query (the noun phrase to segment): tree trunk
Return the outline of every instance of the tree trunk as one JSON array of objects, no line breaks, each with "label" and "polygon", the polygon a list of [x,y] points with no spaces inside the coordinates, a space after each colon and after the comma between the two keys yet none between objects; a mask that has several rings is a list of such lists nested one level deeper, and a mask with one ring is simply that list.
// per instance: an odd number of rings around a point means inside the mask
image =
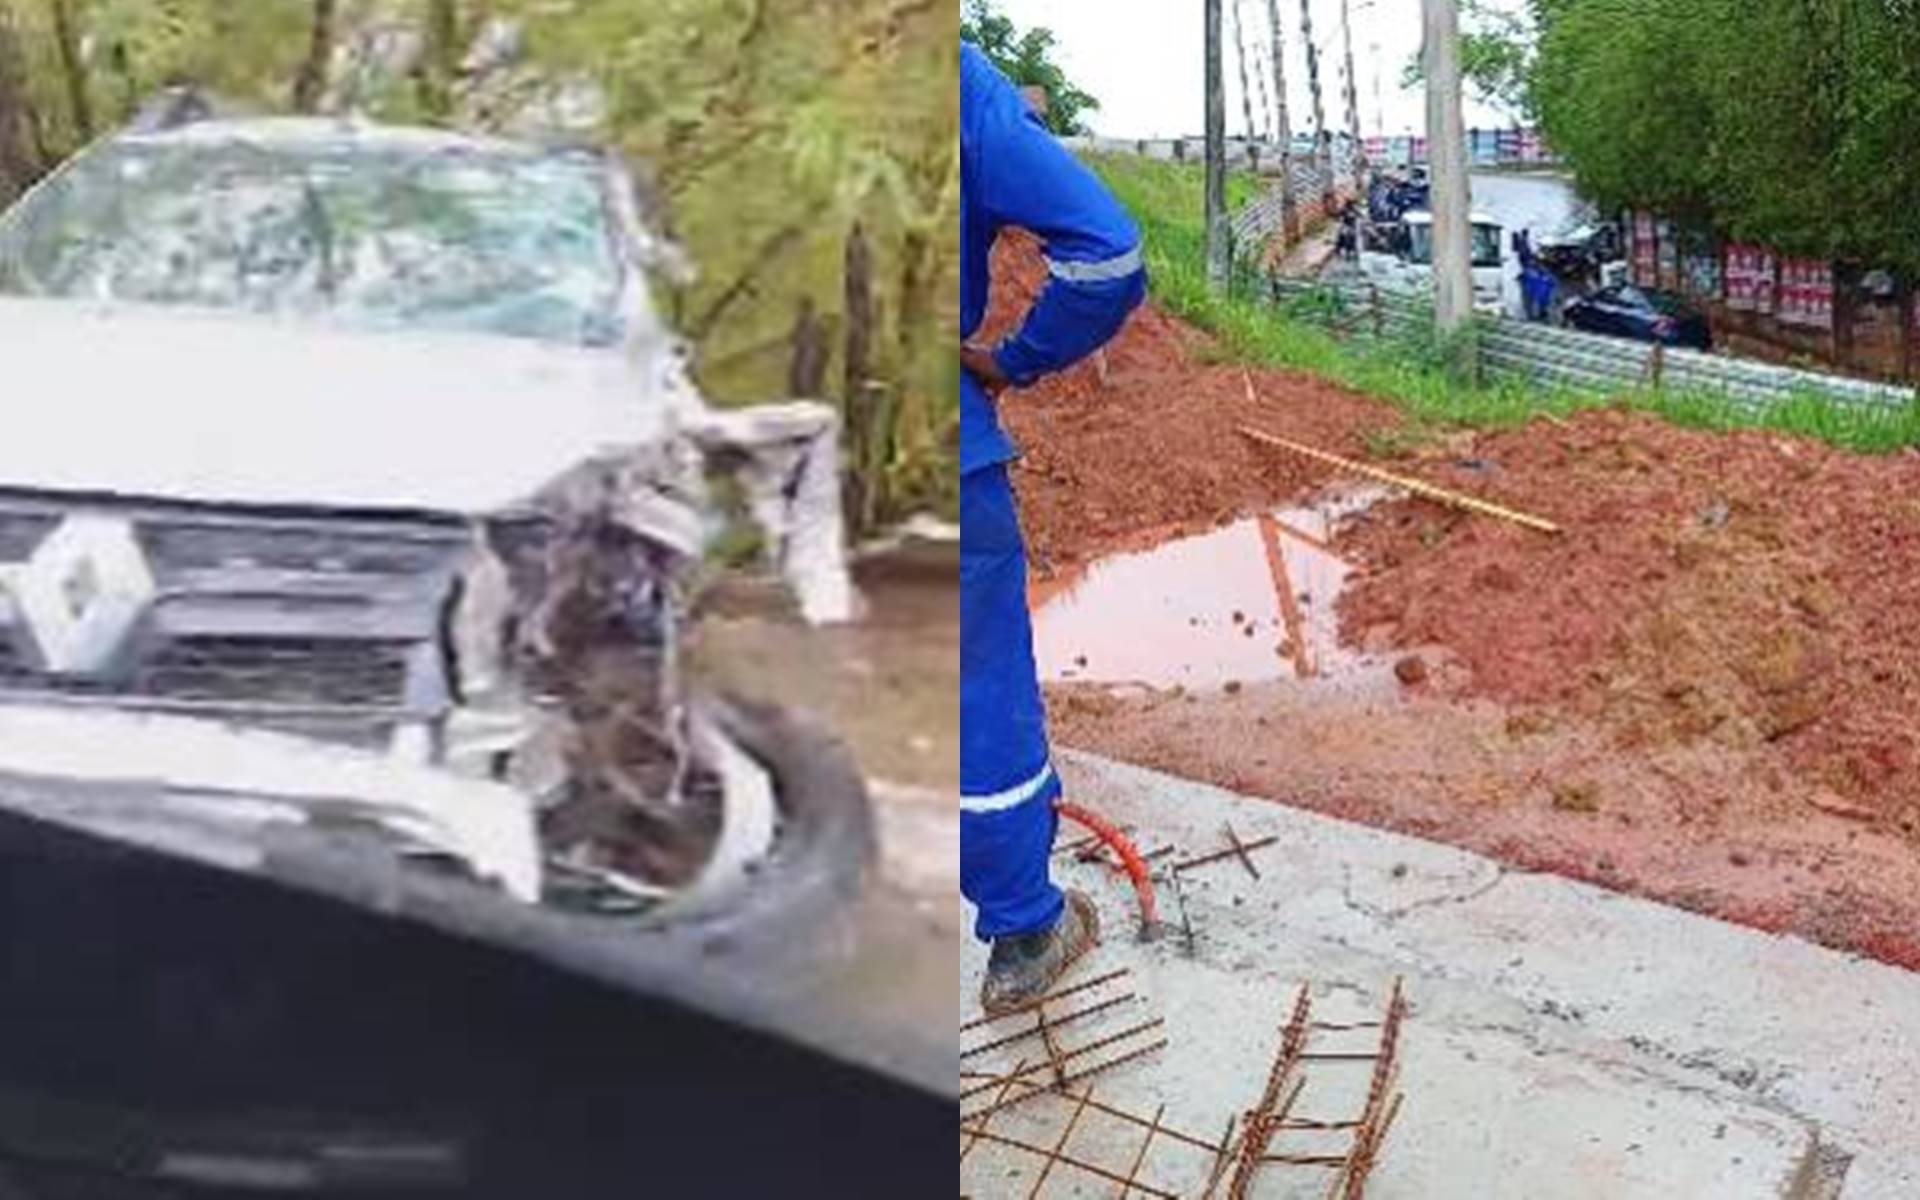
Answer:
[{"label": "tree trunk", "polygon": [[794,398],[819,398],[825,394],[826,376],[831,353],[827,341],[827,330],[817,314],[811,296],[801,297],[790,338],[791,354],[788,375],[788,395]]},{"label": "tree trunk", "polygon": [[443,122],[451,118],[453,110],[453,87],[459,61],[459,16],[457,0],[427,0],[426,29],[419,80],[421,109],[429,120]]},{"label": "tree trunk", "polygon": [[902,245],[897,340],[901,363],[910,370],[919,362],[919,354],[934,319],[935,307],[933,292],[937,274],[932,234],[924,230],[914,230],[905,234]]},{"label": "tree trunk", "polygon": [[881,442],[871,359],[876,321],[872,282],[872,254],[863,226],[855,221],[845,246],[844,271],[846,335],[844,353],[844,400],[845,430],[851,463],[847,500],[853,528],[864,533],[878,504],[878,478],[875,449]]},{"label": "tree trunk", "polygon": [[295,112],[309,114],[317,111],[326,88],[333,51],[337,10],[336,0],[314,0],[309,48],[295,81],[292,104]]},{"label": "tree trunk", "polygon": [[80,141],[84,142],[93,140],[95,127],[85,66],[81,58],[79,33],[75,25],[70,0],[52,0],[52,15],[57,44],[74,125]]},{"label": "tree trunk", "polygon": [[10,11],[0,3],[0,207],[10,204],[31,183],[38,172],[38,159],[27,146],[27,133],[32,123],[28,105],[24,61]]},{"label": "tree trunk", "polygon": [[1911,382],[1914,378],[1915,350],[1915,311],[1917,302],[1913,283],[1910,278],[1902,278],[1900,293],[1901,298],[1900,315],[1901,328],[1900,335],[1900,378]]}]

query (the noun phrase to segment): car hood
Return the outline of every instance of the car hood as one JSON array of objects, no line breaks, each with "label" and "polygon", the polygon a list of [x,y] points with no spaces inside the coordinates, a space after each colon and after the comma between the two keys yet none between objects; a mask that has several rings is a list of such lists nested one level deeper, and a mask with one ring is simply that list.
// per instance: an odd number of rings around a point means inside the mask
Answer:
[{"label": "car hood", "polygon": [[58,300],[0,298],[0,383],[9,401],[0,416],[0,486],[111,493],[218,502],[430,510],[474,515],[515,505],[587,458],[663,439],[673,431],[671,355],[663,334],[652,346],[598,349],[461,333],[365,332],[251,316]]}]

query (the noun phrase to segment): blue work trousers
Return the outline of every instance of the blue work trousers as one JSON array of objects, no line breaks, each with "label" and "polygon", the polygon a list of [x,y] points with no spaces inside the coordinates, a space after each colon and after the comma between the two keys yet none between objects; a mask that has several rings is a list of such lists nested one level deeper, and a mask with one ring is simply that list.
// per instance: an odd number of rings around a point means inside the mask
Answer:
[{"label": "blue work trousers", "polygon": [[1050,929],[1063,911],[1063,895],[1050,879],[1049,864],[1057,820],[1053,805],[1062,788],[1050,762],[1043,705],[1036,674],[1026,596],[1026,559],[1005,462],[963,473],[961,481],[961,791],[961,891],[977,909],[975,935],[983,940]]}]

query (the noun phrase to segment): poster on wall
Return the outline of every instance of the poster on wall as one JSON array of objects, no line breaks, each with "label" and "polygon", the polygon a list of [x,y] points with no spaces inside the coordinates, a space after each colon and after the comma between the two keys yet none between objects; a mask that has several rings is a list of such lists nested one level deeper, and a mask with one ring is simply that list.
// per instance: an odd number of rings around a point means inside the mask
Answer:
[{"label": "poster on wall", "polygon": [[1658,258],[1655,221],[1651,213],[1639,212],[1634,214],[1632,225],[1632,274],[1634,282],[1642,286],[1657,286]]},{"label": "poster on wall", "polygon": [[1689,294],[1698,298],[1715,301],[1720,300],[1722,295],[1721,263],[1717,254],[1708,250],[1688,253],[1682,256],[1682,268],[1684,288]]},{"label": "poster on wall", "polygon": [[1817,259],[1782,258],[1779,265],[1779,282],[1776,295],[1776,313],[1780,322],[1818,328],[1830,328],[1832,320],[1832,286],[1830,265]]},{"label": "poster on wall", "polygon": [[1775,313],[1776,297],[1776,260],[1771,250],[1754,246],[1751,266],[1750,291],[1752,298],[1751,310],[1758,314],[1769,315]]},{"label": "poster on wall", "polygon": [[1666,220],[1659,220],[1655,227],[1657,254],[1658,286],[1664,290],[1677,290],[1680,284],[1679,258],[1677,232],[1672,223]]},{"label": "poster on wall", "polygon": [[1807,323],[1803,309],[1802,260],[1785,258],[1780,261],[1778,280],[1775,296],[1775,316],[1780,323],[1797,325]]},{"label": "poster on wall", "polygon": [[1809,278],[1810,304],[1814,323],[1823,329],[1832,330],[1834,321],[1834,283],[1831,265],[1828,261],[1817,261],[1812,264]]},{"label": "poster on wall", "polygon": [[1751,311],[1753,307],[1752,280],[1752,248],[1742,243],[1729,243],[1725,248],[1724,284],[1725,288],[1725,302],[1728,308],[1735,311]]}]

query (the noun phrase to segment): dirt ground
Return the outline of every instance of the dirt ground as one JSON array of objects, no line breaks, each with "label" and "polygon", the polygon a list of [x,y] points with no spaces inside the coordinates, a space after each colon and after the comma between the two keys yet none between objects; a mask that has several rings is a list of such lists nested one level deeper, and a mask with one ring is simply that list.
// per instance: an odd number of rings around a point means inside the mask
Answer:
[{"label": "dirt ground", "polygon": [[857,583],[871,610],[865,620],[846,626],[809,629],[790,614],[779,586],[729,580],[710,595],[697,626],[692,653],[695,671],[715,687],[792,706],[819,719],[849,744],[869,781],[878,812],[886,871],[917,895],[957,910],[958,742],[958,579],[956,558],[949,548],[894,555],[865,562],[856,569]]},{"label": "dirt ground", "polygon": [[[1319,380],[1277,370],[1252,373],[1258,400],[1246,400],[1239,368],[1211,363],[1205,337],[1147,305],[1108,353],[1104,379],[1091,363],[1001,401],[1006,421],[1027,455],[1014,472],[1040,585],[1067,586],[1088,563],[1305,498],[1332,480],[1331,470],[1252,446],[1232,431],[1243,423],[1361,459],[1396,441],[1415,443],[1384,466],[1558,521],[1558,537],[1408,499],[1379,504],[1344,526],[1334,548],[1357,568],[1338,604],[1340,640],[1406,664],[1382,695],[1286,680],[1205,692],[1080,684],[1053,686],[1053,722],[1060,741],[1242,790],[1479,849],[1525,868],[1550,870],[1920,968],[1920,747],[1912,715],[1920,689],[1920,454],[1867,459],[1772,433],[1693,433],[1626,411],[1598,411],[1494,433],[1382,439],[1400,423],[1394,409]],[[996,257],[1001,322],[1043,279],[1031,248],[1009,242]]]}]

